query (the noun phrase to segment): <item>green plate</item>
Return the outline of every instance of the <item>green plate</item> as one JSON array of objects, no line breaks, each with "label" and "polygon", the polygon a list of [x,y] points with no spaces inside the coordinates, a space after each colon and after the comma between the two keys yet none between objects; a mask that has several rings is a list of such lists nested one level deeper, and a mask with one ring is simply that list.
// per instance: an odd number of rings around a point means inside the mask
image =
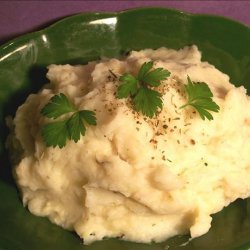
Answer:
[{"label": "green plate", "polygon": [[23,36],[7,43],[0,47],[0,153],[1,157],[0,170],[0,250],[117,250],[138,250],[189,249],[200,250],[245,249],[250,248],[250,200],[238,200],[214,216],[211,230],[205,235],[194,240],[183,246],[189,236],[177,236],[163,243],[146,245],[110,239],[95,243],[89,246],[84,246],[79,238],[73,233],[52,224],[45,218],[41,218],[31,215],[22,205],[11,175],[11,170],[4,144],[8,131],[4,123],[5,116],[14,114],[16,109],[25,99],[29,93],[38,91],[45,82],[46,65],[53,63],[69,63],[74,64],[83,63],[103,57],[117,57],[133,49],[156,48],[163,46],[177,49],[186,45],[197,44],[203,54],[203,59],[208,61],[230,76],[233,83],[237,85],[242,84],[250,91],[250,28],[241,24],[221,17],[202,15],[191,15],[173,10],[156,8],[148,8],[125,11],[120,13],[89,13],[68,17],[43,30]]}]

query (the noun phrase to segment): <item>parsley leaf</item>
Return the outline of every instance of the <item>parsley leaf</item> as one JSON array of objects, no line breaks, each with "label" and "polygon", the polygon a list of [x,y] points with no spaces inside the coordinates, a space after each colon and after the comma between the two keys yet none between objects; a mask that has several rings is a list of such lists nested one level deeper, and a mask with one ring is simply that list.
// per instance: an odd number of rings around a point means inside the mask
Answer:
[{"label": "parsley leaf", "polygon": [[74,107],[69,101],[66,96],[62,93],[59,94],[54,96],[50,99],[49,103],[45,105],[43,109],[41,110],[41,114],[49,118],[53,118],[55,119],[64,114],[77,111]]},{"label": "parsley leaf", "polygon": [[165,80],[170,74],[171,73],[167,71],[162,68],[159,68],[155,69],[144,75],[143,81],[151,86],[158,87],[156,86],[160,86],[161,82],[159,81]]},{"label": "parsley leaf", "polygon": [[135,108],[137,111],[141,111],[143,115],[150,117],[153,117],[155,113],[156,113],[158,108],[162,109],[162,103],[161,96],[159,92],[153,90],[146,87],[141,87],[138,91],[137,95],[134,97],[133,101]]},{"label": "parsley leaf", "polygon": [[130,95],[132,95],[136,94],[137,90],[138,80],[133,76],[130,74],[126,73],[120,77],[120,81],[123,82],[118,88],[117,94],[118,98],[126,98]]},{"label": "parsley leaf", "polygon": [[151,61],[147,62],[145,62],[141,67],[139,70],[137,78],[141,81],[143,81],[145,74],[148,73],[153,66],[153,62]]},{"label": "parsley leaf", "polygon": [[139,70],[137,77],[135,77],[128,73],[123,74],[119,79],[121,84],[118,88],[117,93],[117,97],[121,99],[122,98],[126,98],[130,96],[135,109],[136,110],[146,116],[152,118],[156,113],[159,108],[162,109],[163,104],[162,103],[161,94],[150,87],[156,87],[160,86],[162,80],[165,80],[170,74],[170,72],[162,68],[153,69],[153,62],[151,61],[143,64]]},{"label": "parsley leaf", "polygon": [[86,127],[84,125],[80,115],[79,112],[77,112],[73,114],[66,123],[69,133],[69,139],[74,140],[74,142],[77,142],[80,138],[81,135],[85,135],[86,129]]},{"label": "parsley leaf", "polygon": [[191,106],[195,108],[204,121],[206,117],[209,120],[213,120],[213,117],[209,111],[218,112],[220,108],[212,99],[213,95],[208,85],[204,82],[192,82],[192,81],[188,75],[187,79],[189,84],[184,85],[186,93],[187,93],[188,97],[188,102],[184,105],[179,108],[183,108],[187,106]]},{"label": "parsley leaf", "polygon": [[82,120],[86,120],[84,121],[86,122],[90,125],[94,125],[98,124],[96,122],[95,112],[87,110],[82,110],[78,112],[80,113],[79,114]]},{"label": "parsley leaf", "polygon": [[42,128],[42,136],[44,140],[47,147],[51,147],[50,146],[54,147],[59,146],[59,148],[65,147],[66,141],[69,137],[69,135],[65,121],[59,121],[57,122],[49,123],[44,125]]},{"label": "parsley leaf", "polygon": [[69,118],[59,121],[52,122],[44,125],[42,128],[42,136],[46,146],[50,147],[50,146],[54,147],[59,146],[59,148],[65,147],[67,139],[72,140],[75,142],[79,141],[81,135],[85,135],[86,130],[85,123],[92,125],[96,125],[96,121],[95,112],[87,110],[82,110],[78,111],[70,102],[66,96],[62,93],[54,96],[50,99],[49,103],[45,105],[43,109],[41,110],[41,114],[49,118],[55,119],[65,114],[74,112]]}]

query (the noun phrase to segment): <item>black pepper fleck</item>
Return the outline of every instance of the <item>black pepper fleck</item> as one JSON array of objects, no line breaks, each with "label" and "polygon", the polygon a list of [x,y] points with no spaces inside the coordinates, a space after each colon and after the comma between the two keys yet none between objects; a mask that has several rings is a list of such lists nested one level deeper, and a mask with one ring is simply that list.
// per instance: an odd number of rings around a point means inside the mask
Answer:
[{"label": "black pepper fleck", "polygon": [[194,139],[191,139],[190,142],[192,145],[195,145],[196,143]]}]

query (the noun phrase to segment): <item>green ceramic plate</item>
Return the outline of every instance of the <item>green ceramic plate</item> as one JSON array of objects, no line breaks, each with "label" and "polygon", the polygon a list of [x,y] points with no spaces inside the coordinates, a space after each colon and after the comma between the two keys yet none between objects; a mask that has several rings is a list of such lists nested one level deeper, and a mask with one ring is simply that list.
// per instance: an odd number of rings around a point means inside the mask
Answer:
[{"label": "green ceramic plate", "polygon": [[148,8],[125,11],[120,13],[94,13],[82,14],[66,18],[43,30],[23,36],[7,43],[0,47],[0,153],[1,157],[0,170],[0,249],[5,250],[119,250],[134,250],[193,249],[199,250],[246,249],[250,247],[250,200],[239,200],[232,204],[221,212],[213,216],[212,228],[207,234],[190,242],[184,246],[180,246],[187,241],[188,236],[176,237],[171,239],[164,243],[147,245],[127,242],[111,239],[95,243],[89,246],[83,246],[81,240],[74,234],[51,224],[47,219],[33,216],[22,206],[15,186],[11,176],[11,170],[4,144],[8,132],[4,122],[4,116],[14,114],[16,109],[25,99],[29,93],[38,91],[45,82],[46,65],[53,63],[69,63],[73,64],[82,63],[102,57],[118,57],[132,49],[157,48],[163,46],[177,49],[186,45],[197,44],[203,55],[203,59],[208,61],[230,76],[233,83],[237,85],[243,83],[250,91],[250,28],[241,24],[221,17],[200,15],[192,15],[172,10],[156,8]]}]

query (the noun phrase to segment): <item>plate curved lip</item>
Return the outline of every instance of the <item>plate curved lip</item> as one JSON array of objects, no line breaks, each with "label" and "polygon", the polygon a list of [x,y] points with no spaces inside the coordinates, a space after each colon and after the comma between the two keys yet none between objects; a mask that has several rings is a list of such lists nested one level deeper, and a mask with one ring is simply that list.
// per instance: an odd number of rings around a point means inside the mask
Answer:
[{"label": "plate curved lip", "polygon": [[26,41],[30,38],[34,39],[35,38],[45,33],[49,30],[54,28],[61,23],[69,21],[81,16],[86,16],[90,15],[98,17],[102,15],[113,16],[117,16],[129,13],[145,11],[165,11],[167,15],[167,13],[174,13],[178,15],[184,16],[190,19],[198,17],[203,18],[209,18],[216,19],[219,21],[224,21],[233,23],[244,29],[248,32],[250,37],[250,26],[245,25],[239,21],[224,16],[211,14],[203,14],[191,13],[177,9],[173,8],[155,7],[138,7],[115,12],[82,12],[74,14],[64,17],[42,29],[35,31],[26,33],[8,41],[1,45],[0,46],[0,58],[4,55],[3,51],[9,47],[9,46],[14,47]]}]

